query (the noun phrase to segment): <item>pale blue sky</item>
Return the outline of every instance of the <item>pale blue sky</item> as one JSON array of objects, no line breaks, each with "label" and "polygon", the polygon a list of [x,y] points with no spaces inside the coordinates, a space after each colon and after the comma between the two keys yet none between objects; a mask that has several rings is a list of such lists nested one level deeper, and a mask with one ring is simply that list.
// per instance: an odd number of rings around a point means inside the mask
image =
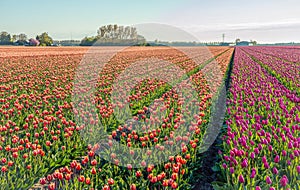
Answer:
[{"label": "pale blue sky", "polygon": [[95,0],[51,0],[47,1],[39,0],[0,0],[0,31],[4,30],[10,33],[26,33],[29,37],[33,37],[37,34],[46,31],[55,39],[70,39],[72,34],[73,39],[82,39],[84,36],[95,35],[97,28],[102,25],[108,24],[133,25],[143,23],[158,23],[167,24],[181,28],[194,35],[201,41],[222,41],[221,35],[225,32],[227,41],[232,41],[237,38],[248,40],[252,39],[261,42],[286,42],[295,41],[300,42],[300,0],[253,0],[249,1],[237,0],[171,0],[115,0],[111,1]]}]

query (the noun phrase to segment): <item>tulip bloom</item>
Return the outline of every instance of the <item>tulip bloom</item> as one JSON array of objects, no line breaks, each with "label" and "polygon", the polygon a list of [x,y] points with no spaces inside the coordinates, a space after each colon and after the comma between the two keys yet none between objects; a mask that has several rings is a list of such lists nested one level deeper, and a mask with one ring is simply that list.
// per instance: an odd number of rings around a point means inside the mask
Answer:
[{"label": "tulip bloom", "polygon": [[239,181],[240,183],[244,183],[245,181],[245,180],[242,174],[240,174],[239,177]]},{"label": "tulip bloom", "polygon": [[285,175],[280,179],[280,183],[282,187],[288,186],[287,185],[289,181],[286,175]]},{"label": "tulip bloom", "polygon": [[272,184],[272,181],[270,177],[268,175],[266,178],[266,183],[268,184]]},{"label": "tulip bloom", "polygon": [[136,190],[136,185],[135,184],[131,184],[130,186],[130,190]]}]

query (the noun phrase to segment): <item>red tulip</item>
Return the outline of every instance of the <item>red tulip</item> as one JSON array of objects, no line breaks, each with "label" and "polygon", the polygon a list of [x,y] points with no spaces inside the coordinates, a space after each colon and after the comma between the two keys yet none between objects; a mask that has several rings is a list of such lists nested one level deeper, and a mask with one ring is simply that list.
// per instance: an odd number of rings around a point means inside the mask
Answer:
[{"label": "red tulip", "polygon": [[131,184],[130,186],[130,190],[136,190],[136,185],[135,184]]},{"label": "red tulip", "polygon": [[7,172],[8,170],[6,166],[2,166],[1,171],[3,172]]},{"label": "red tulip", "polygon": [[141,177],[142,175],[141,171],[136,171],[136,177]]},{"label": "red tulip", "polygon": [[55,184],[53,183],[51,183],[48,187],[49,190],[55,190]]},{"label": "red tulip", "polygon": [[78,178],[79,183],[80,182],[84,182],[85,181],[85,177],[82,175],[81,174]]},{"label": "red tulip", "polygon": [[171,186],[174,190],[175,189],[178,187],[178,184],[175,182],[173,182]]},{"label": "red tulip", "polygon": [[114,183],[114,181],[111,177],[110,179],[109,177],[108,182],[109,185],[113,185]]}]

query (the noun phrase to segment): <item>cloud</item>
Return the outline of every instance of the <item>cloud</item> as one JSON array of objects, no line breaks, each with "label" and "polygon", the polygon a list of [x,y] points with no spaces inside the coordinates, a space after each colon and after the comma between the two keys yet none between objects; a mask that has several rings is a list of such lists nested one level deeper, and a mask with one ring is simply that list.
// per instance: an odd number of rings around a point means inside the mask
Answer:
[{"label": "cloud", "polygon": [[222,41],[222,34],[226,34],[225,41],[233,41],[238,38],[245,40],[256,40],[260,43],[286,42],[299,42],[300,40],[299,36],[300,28],[300,20],[292,19],[285,19],[287,20],[282,20],[266,22],[252,22],[234,23],[230,24],[226,23],[211,23],[203,25],[191,25],[180,28],[191,33],[198,38],[198,41]]},{"label": "cloud", "polygon": [[293,29],[300,29],[300,21],[295,19],[289,19],[291,20],[286,20],[271,22],[250,22],[246,23],[228,24],[223,24],[219,23],[203,25],[194,25],[182,27],[184,29],[188,31],[195,32],[206,32],[215,31],[213,32],[222,31],[255,31],[272,30]]}]

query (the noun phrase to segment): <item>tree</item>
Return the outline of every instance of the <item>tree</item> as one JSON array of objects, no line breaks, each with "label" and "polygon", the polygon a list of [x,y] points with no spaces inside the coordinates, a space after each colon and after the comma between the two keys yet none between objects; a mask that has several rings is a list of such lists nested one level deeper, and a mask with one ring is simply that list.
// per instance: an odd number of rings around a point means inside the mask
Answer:
[{"label": "tree", "polygon": [[253,40],[255,41],[251,40],[251,42],[254,46],[257,45],[257,41]]},{"label": "tree", "polygon": [[51,46],[53,43],[53,39],[48,35],[49,34],[45,32],[43,33],[42,34],[37,36],[36,39],[37,40],[40,42],[40,46]]},{"label": "tree", "polygon": [[0,33],[0,44],[3,45],[8,45],[12,44],[11,39],[12,41],[11,36],[8,32],[6,32],[4,31]]},{"label": "tree", "polygon": [[114,34],[113,38],[117,38],[118,36],[118,26],[119,25],[115,24],[113,30],[114,30]]},{"label": "tree", "polygon": [[13,35],[11,40],[13,41],[11,42],[16,42],[18,39],[18,35],[14,35],[16,34]]},{"label": "tree", "polygon": [[238,37],[235,42],[238,43],[241,41]]},{"label": "tree", "polygon": [[101,26],[97,32],[99,37],[102,38],[103,38],[106,32],[107,31],[106,26]]},{"label": "tree", "polygon": [[27,35],[23,33],[22,33],[18,35],[13,35],[12,38],[12,42],[16,43],[20,45],[23,45],[27,43]]},{"label": "tree", "polygon": [[19,41],[24,42],[28,40],[26,39],[28,39],[26,34],[21,33],[20,35],[19,33]]},{"label": "tree", "polygon": [[118,33],[118,39],[123,39],[124,27],[125,26],[119,26]]}]

